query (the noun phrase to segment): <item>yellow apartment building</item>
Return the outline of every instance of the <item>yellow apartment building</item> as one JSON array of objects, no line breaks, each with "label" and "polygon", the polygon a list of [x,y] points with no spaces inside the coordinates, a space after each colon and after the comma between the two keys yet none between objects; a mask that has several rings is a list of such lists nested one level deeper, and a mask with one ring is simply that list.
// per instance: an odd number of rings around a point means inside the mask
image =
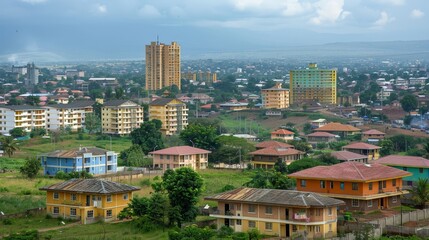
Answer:
[{"label": "yellow apartment building", "polygon": [[337,232],[337,207],[344,204],[343,201],[332,198],[319,195],[315,193],[287,190],[244,188],[240,188],[206,197],[205,200],[217,201],[218,206],[216,211],[209,216],[217,218],[217,227],[227,226],[231,227],[237,232],[245,232],[251,229],[257,229],[263,234],[278,237],[292,239],[298,238],[306,236],[306,239],[325,239],[335,237]]},{"label": "yellow apartment building", "polygon": [[337,91],[336,82],[337,74],[336,70],[332,69],[319,69],[316,63],[310,63],[307,69],[291,70],[290,73],[290,104],[298,105],[303,103],[307,101],[316,101],[322,104],[336,104],[337,96]]},{"label": "yellow apartment building", "polygon": [[208,166],[208,154],[211,153],[210,151],[203,149],[187,146],[175,146],[177,147],[172,147],[150,152],[153,156],[153,167],[162,169],[164,171],[168,169],[176,169],[182,167],[188,167],[194,170],[206,169]]},{"label": "yellow apartment building", "polygon": [[158,90],[168,86],[176,85],[181,90],[181,70],[180,51],[180,47],[177,42],[173,42],[169,45],[157,42],[151,42],[151,44],[146,46],[146,90]]},{"label": "yellow apartment building", "polygon": [[0,107],[0,133],[4,135],[10,133],[8,132],[14,128],[22,128],[24,131],[29,132],[35,128],[46,128],[46,109],[41,107],[24,105],[12,105],[8,106],[4,105]]},{"label": "yellow apartment building", "polygon": [[87,224],[97,222],[101,220],[106,221],[111,221],[116,220],[119,213],[126,207],[133,197],[133,192],[139,190],[140,188],[124,184],[98,179],[72,179],[65,182],[58,183],[40,188],[40,190],[47,192],[46,202],[47,212],[54,217],[60,217],[68,219],[73,219],[80,220],[82,224]]},{"label": "yellow apartment building", "polygon": [[161,131],[163,135],[170,136],[178,133],[182,130],[188,126],[188,109],[185,103],[177,99],[169,98],[160,98],[155,100],[149,104],[149,120],[157,119],[161,121],[162,123]]},{"label": "yellow apartment building", "polygon": [[129,135],[134,129],[138,129],[144,120],[143,115],[144,109],[138,104],[128,100],[112,100],[105,103],[102,108],[102,134]]},{"label": "yellow apartment building", "polygon": [[270,109],[285,109],[289,107],[289,90],[287,89],[282,88],[282,84],[281,83],[277,83],[274,87],[266,89],[262,89],[261,91],[262,99],[262,104],[263,108]]}]

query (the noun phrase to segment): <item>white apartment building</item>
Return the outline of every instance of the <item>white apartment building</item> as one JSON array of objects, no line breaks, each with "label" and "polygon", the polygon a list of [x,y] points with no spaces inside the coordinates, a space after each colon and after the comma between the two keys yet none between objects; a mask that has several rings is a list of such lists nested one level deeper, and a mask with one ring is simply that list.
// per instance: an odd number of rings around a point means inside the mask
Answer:
[{"label": "white apartment building", "polygon": [[21,105],[9,106],[3,105],[5,106],[0,106],[0,133],[4,135],[5,134],[9,134],[9,131],[17,127],[22,128],[29,133],[33,128],[46,128],[46,110],[41,107]]},{"label": "white apartment building", "polygon": [[52,130],[65,129],[70,128],[72,132],[76,132],[84,127],[85,122],[86,114],[93,112],[93,107],[91,106],[95,103],[92,101],[76,101],[69,104],[60,104],[44,106],[43,108],[46,109],[46,130]]}]

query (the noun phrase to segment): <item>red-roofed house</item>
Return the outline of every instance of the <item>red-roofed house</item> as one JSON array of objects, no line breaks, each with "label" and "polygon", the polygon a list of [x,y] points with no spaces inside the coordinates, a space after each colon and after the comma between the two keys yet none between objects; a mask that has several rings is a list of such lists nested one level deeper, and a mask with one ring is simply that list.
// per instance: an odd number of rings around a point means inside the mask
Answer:
[{"label": "red-roofed house", "polygon": [[349,135],[359,134],[361,133],[361,129],[355,127],[350,125],[347,125],[339,123],[333,122],[334,123],[329,123],[325,125],[314,130],[314,131],[319,132],[328,132],[332,134],[338,135],[342,137],[345,137]]},{"label": "red-roofed house", "polygon": [[335,151],[337,152],[332,152],[331,155],[340,161],[355,161],[359,162],[368,163],[368,156],[359,154],[353,152],[345,151]]},{"label": "red-roofed house", "polygon": [[307,140],[313,147],[313,148],[319,143],[327,143],[337,141],[336,136],[338,136],[327,132],[315,132],[307,135]]},{"label": "red-roofed house", "polygon": [[353,152],[359,154],[368,156],[368,161],[377,160],[380,156],[380,149],[382,148],[371,144],[360,142],[356,142],[358,143],[352,143],[343,147],[343,150]]},{"label": "red-roofed house", "polygon": [[182,167],[188,167],[197,170],[202,169],[206,169],[208,164],[208,154],[211,153],[210,151],[198,148],[187,146],[175,146],[177,147],[172,147],[150,152],[153,156],[153,164],[154,168],[160,168],[164,171],[168,169],[174,169]]},{"label": "red-roofed house", "polygon": [[419,178],[428,178],[429,174],[429,160],[422,157],[412,156],[389,155],[381,158],[374,162],[381,164],[397,168],[412,173],[412,176],[404,177],[404,184],[411,186],[416,182],[417,182]]},{"label": "red-roofed house", "polygon": [[385,135],[386,134],[382,132],[374,129],[373,129],[366,131],[362,133],[362,140],[374,143],[378,143],[380,140],[384,139]]},{"label": "red-roofed house", "polygon": [[286,141],[295,139],[294,138],[294,133],[288,130],[284,129],[278,129],[278,130],[271,132],[271,138],[272,140],[277,139],[281,139]]},{"label": "red-roofed house", "polygon": [[402,178],[412,175],[411,173],[391,167],[379,164],[365,164],[360,162],[350,161],[328,166],[318,166],[290,174],[288,176],[297,180],[297,190],[313,192],[327,196],[343,200],[346,204],[344,208],[349,211],[371,211],[400,206],[400,196],[408,192],[402,189]]},{"label": "red-roofed house", "polygon": [[273,168],[278,159],[280,159],[288,165],[292,162],[300,159],[304,157],[305,153],[292,148],[270,147],[260,149],[253,152],[249,153],[252,157],[251,163],[254,168]]},{"label": "red-roofed house", "polygon": [[275,141],[263,141],[265,142],[261,142],[255,145],[256,149],[261,149],[269,147],[287,148],[295,148],[294,146],[286,143]]}]

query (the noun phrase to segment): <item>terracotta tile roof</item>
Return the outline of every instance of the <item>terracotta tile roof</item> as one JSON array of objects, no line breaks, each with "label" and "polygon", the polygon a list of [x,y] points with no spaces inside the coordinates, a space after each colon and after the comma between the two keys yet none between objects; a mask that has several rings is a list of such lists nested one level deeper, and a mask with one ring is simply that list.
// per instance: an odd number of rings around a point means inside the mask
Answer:
[{"label": "terracotta tile roof", "polygon": [[338,136],[327,132],[315,132],[313,133],[309,134],[306,136],[315,137],[333,137]]},{"label": "terracotta tile roof", "polygon": [[279,129],[270,133],[273,134],[280,134],[289,135],[293,135],[294,133],[288,130],[284,129]]},{"label": "terracotta tile roof", "polygon": [[363,134],[372,135],[384,135],[386,134],[382,132],[375,129],[373,129],[363,132]]},{"label": "terracotta tile roof", "polygon": [[166,155],[184,155],[201,154],[210,153],[212,152],[204,149],[203,149],[187,146],[175,146],[177,147],[172,147],[159,150],[150,152],[152,154],[156,154],[161,155],[159,154]]},{"label": "terracotta tile roof", "polygon": [[368,149],[366,150],[380,149],[381,147],[366,143],[360,142],[356,142],[358,143],[352,143],[348,145],[344,146],[343,145],[343,149]]},{"label": "terracotta tile roof", "polygon": [[246,202],[246,203],[278,205],[284,206],[311,207],[326,207],[333,206],[344,205],[344,202],[340,200],[320,195],[315,193],[290,190],[267,189],[245,188],[239,188],[233,190],[221,193],[211,196],[205,198],[206,200],[221,201]]},{"label": "terracotta tile roof", "polygon": [[429,160],[422,157],[412,156],[411,156],[390,155],[381,158],[375,161],[377,163],[392,166],[417,167],[422,168],[429,168]]},{"label": "terracotta tile roof", "polygon": [[274,147],[269,147],[257,150],[253,152],[251,152],[248,154],[255,155],[261,155],[278,156],[282,156],[300,154],[304,154],[304,152],[299,151],[295,149],[290,148],[286,148],[276,147],[272,146]]},{"label": "terracotta tile roof", "polygon": [[104,155],[108,152],[112,152],[111,151],[95,147],[79,147],[81,148],[76,148],[68,150],[58,150],[51,152],[43,154],[41,155],[43,156],[59,158],[71,158],[82,157],[84,153],[85,154],[88,153],[92,153],[93,156],[97,156]]},{"label": "terracotta tile roof", "polygon": [[339,160],[344,161],[351,161],[361,159],[368,159],[368,156],[355,153],[347,151],[335,151],[337,152],[332,152],[331,155],[332,156]]},{"label": "terracotta tile roof", "polygon": [[352,161],[345,162],[329,166],[318,166],[293,173],[288,175],[288,177],[295,178],[302,178],[330,180],[360,181],[373,181],[377,180],[403,177],[412,175],[411,173],[392,167],[387,166],[380,164],[365,164],[360,162]]},{"label": "terracotta tile roof", "polygon": [[335,132],[356,132],[361,131],[360,129],[350,125],[347,125],[339,123],[333,122],[334,123],[329,123],[321,127],[314,130],[314,131],[318,131]]},{"label": "terracotta tile roof", "polygon": [[256,148],[263,148],[272,147],[289,148],[294,148],[294,146],[289,144],[276,141],[263,141],[265,142],[261,142],[255,145]]},{"label": "terracotta tile roof", "polygon": [[129,185],[100,179],[72,179],[67,181],[40,188],[39,190],[54,191],[77,192],[89,193],[104,194],[120,193],[124,192],[136,191],[141,188]]}]

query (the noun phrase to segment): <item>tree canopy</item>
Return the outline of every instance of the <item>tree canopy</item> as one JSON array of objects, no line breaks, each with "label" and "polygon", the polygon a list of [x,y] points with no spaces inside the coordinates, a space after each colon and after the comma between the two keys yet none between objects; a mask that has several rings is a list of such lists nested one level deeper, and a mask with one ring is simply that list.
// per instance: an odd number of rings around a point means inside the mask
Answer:
[{"label": "tree canopy", "polygon": [[411,94],[406,94],[400,101],[401,105],[404,111],[409,113],[414,110],[417,109],[418,103],[417,97],[416,96]]},{"label": "tree canopy", "polygon": [[212,151],[216,149],[218,146],[216,129],[212,126],[206,126],[199,124],[190,124],[180,133],[180,137],[187,145]]},{"label": "tree canopy", "polygon": [[0,142],[3,150],[8,156],[9,157],[11,157],[19,148],[17,144],[17,140],[16,142],[13,137],[9,136],[10,137],[5,137],[1,138]]},{"label": "tree canopy", "polygon": [[160,123],[159,125],[159,120],[150,120],[152,121],[145,122],[141,124],[140,128],[136,129],[131,132],[131,135],[132,143],[140,146],[144,154],[148,154],[150,152],[155,150],[156,149],[161,149],[164,147],[162,139],[162,135],[160,131],[161,125]]}]

